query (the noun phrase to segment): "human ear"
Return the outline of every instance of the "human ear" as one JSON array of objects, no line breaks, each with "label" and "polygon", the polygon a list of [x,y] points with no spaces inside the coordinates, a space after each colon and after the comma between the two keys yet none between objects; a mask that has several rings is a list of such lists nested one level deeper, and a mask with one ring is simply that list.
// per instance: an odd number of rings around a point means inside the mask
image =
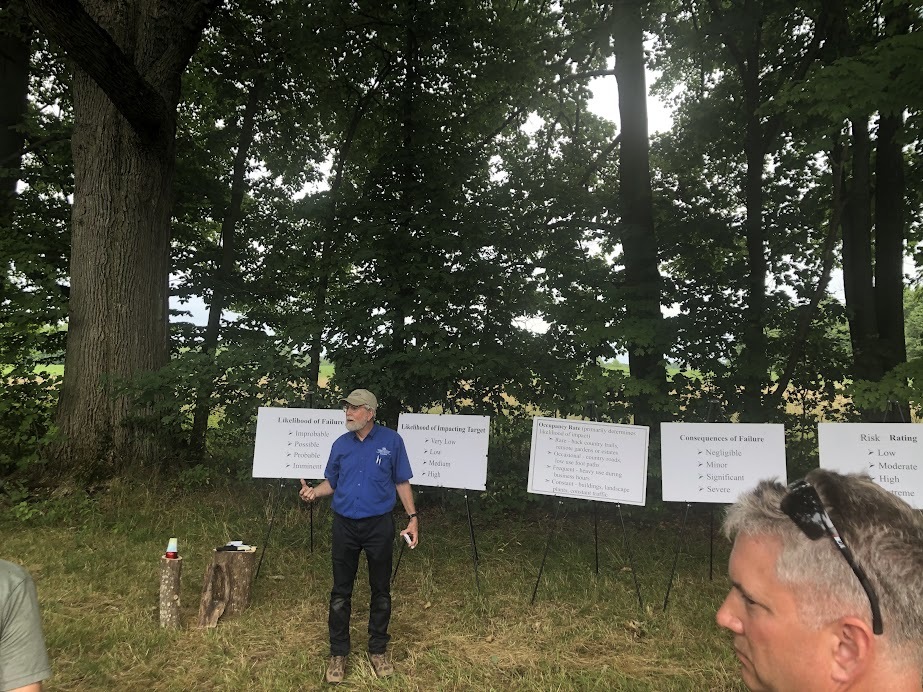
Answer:
[{"label": "human ear", "polygon": [[834,625],[833,639],[832,674],[833,680],[839,683],[846,683],[856,681],[866,675],[871,666],[874,649],[875,638],[869,626],[862,619],[855,617],[848,617],[838,620]]}]

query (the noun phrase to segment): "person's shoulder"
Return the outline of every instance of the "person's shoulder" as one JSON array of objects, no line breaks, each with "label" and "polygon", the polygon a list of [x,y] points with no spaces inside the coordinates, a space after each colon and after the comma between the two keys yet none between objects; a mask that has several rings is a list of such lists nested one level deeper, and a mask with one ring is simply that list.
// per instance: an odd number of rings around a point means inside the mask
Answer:
[{"label": "person's shoulder", "polygon": [[374,433],[382,439],[393,440],[402,440],[401,436],[397,431],[385,426],[376,423],[373,428],[372,433]]},{"label": "person's shoulder", "polygon": [[21,584],[31,580],[29,572],[19,565],[0,559],[0,589],[7,591],[13,590]]},{"label": "person's shoulder", "polygon": [[355,436],[355,433],[348,430],[344,432],[334,440],[334,445],[341,444],[349,440]]}]

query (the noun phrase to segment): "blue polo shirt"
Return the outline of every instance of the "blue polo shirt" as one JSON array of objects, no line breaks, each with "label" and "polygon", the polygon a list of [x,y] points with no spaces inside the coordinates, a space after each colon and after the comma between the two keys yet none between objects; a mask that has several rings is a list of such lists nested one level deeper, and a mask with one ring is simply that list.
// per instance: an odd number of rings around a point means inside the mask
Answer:
[{"label": "blue polo shirt", "polygon": [[331,507],[336,513],[349,518],[358,519],[385,514],[393,510],[396,500],[395,484],[410,480],[413,476],[404,442],[396,431],[374,424],[367,436],[361,441],[354,432],[347,432],[334,441],[324,475],[334,491]]}]

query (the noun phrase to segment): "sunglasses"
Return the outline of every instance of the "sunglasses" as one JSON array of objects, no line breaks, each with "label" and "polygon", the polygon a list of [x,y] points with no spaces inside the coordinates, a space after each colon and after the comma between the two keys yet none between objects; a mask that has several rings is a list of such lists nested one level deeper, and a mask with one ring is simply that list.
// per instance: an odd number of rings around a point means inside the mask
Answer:
[{"label": "sunglasses", "polygon": [[855,559],[852,552],[840,535],[824,506],[815,488],[806,480],[799,480],[788,486],[788,492],[781,502],[780,508],[799,528],[810,540],[815,541],[826,535],[830,537],[860,582],[869,600],[872,612],[873,630],[876,635],[882,634],[883,628],[878,597],[865,572]]}]

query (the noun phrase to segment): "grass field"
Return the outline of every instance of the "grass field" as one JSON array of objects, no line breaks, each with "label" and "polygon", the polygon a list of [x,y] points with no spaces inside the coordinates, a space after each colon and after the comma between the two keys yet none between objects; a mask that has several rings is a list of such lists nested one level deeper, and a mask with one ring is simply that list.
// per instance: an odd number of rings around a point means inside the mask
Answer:
[{"label": "grass field", "polygon": [[[534,605],[529,604],[551,520],[546,515],[484,519],[472,504],[479,554],[480,593],[476,587],[465,510],[440,510],[427,490],[421,500],[421,546],[404,554],[395,581],[392,653],[398,673],[387,681],[376,680],[364,655],[368,592],[361,565],[353,607],[353,649],[342,690],[741,690],[727,636],[715,627],[713,615],[725,592],[727,547],[723,538],[715,538],[715,579],[708,580],[708,522],[690,518],[667,611],[661,608],[675,552],[679,508],[638,521],[635,508],[624,509],[634,561],[629,561],[617,508],[600,505],[599,532],[600,574],[595,574],[593,522],[584,502],[564,506]],[[46,638],[55,671],[47,690],[320,690],[327,655],[326,610],[330,580],[327,504],[314,511],[315,551],[309,551],[309,513],[290,486],[277,505],[271,537],[249,610],[206,631],[194,628],[206,562],[212,548],[234,538],[261,544],[268,525],[270,486],[264,483],[184,494],[149,488],[139,481],[113,487],[93,500],[67,498],[31,508],[42,510],[23,522],[5,507],[0,522],[0,557],[24,564],[35,576],[42,604]],[[182,598],[184,627],[177,632],[160,629],[157,612],[159,559],[170,536],[178,536],[183,559]],[[633,562],[645,607],[639,607],[631,571]]]}]

